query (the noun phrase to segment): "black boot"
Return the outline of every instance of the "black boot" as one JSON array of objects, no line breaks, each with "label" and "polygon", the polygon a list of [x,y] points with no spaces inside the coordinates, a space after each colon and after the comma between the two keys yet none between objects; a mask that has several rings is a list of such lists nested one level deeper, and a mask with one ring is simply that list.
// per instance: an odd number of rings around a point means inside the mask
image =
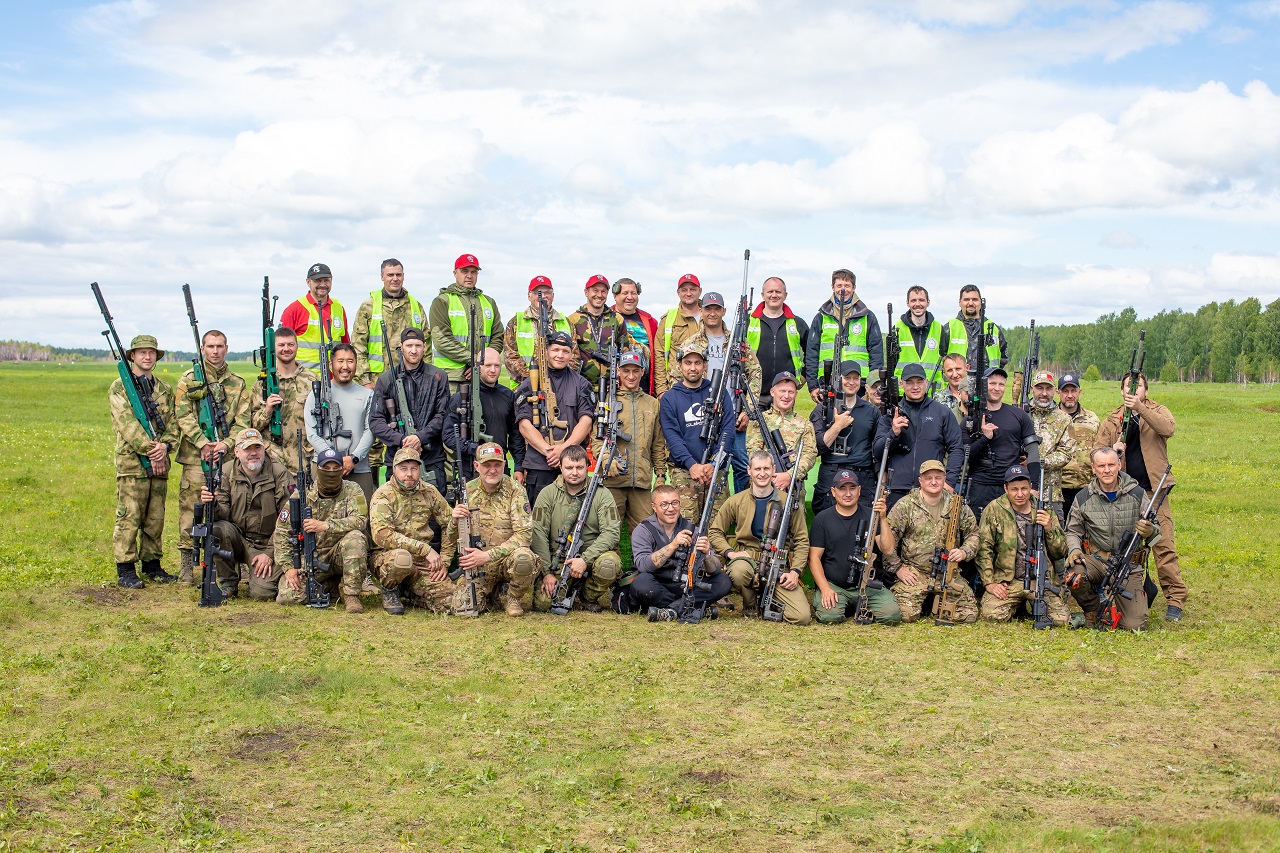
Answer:
[{"label": "black boot", "polygon": [[163,570],[159,559],[152,560],[143,560],[141,566],[142,572],[148,580],[160,584],[166,584],[174,582],[177,578]]},{"label": "black boot", "polygon": [[118,586],[128,589],[141,589],[145,587],[145,583],[138,577],[134,563],[117,563]]}]

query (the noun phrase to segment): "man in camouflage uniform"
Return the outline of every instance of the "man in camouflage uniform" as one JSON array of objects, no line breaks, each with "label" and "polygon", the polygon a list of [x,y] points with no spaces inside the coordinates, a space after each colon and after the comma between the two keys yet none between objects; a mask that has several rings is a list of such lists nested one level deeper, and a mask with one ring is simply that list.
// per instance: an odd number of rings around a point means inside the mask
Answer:
[{"label": "man in camouflage uniform", "polygon": [[381,584],[384,610],[391,615],[402,615],[405,610],[399,594],[401,587],[414,604],[439,612],[447,611],[446,603],[453,586],[447,579],[448,562],[430,546],[435,536],[432,521],[439,529],[450,523],[450,507],[435,487],[421,480],[421,455],[415,447],[399,448],[393,460],[392,477],[374,493],[369,510],[371,536],[374,546],[372,566]]},{"label": "man in camouflage uniform", "polygon": [[[538,558],[544,573],[534,588],[533,607],[540,612],[549,612],[561,569],[553,563],[558,538],[572,531],[588,489],[588,461],[585,449],[575,445],[566,448],[560,459],[561,475],[540,493],[533,509],[531,549]],[[597,487],[579,537],[582,544],[579,555],[571,561],[570,574],[575,581],[584,578],[579,598],[584,609],[597,614],[609,606],[612,584],[620,574],[621,558],[618,552],[620,529],[616,504],[607,489]]]},{"label": "man in camouflage uniform", "polygon": [[[707,405],[711,384],[705,377],[706,353],[694,343],[686,343],[678,352],[682,375],[681,382],[668,389],[659,402],[659,418],[668,450],[670,482],[679,492],[681,516],[688,519],[700,519],[714,468],[714,459],[718,450],[732,451],[734,423],[732,397],[725,390],[718,445],[708,451],[707,443],[701,436],[705,418],[712,416]],[[717,511],[726,496],[727,489],[721,489],[715,507]],[[728,470],[727,463],[722,470],[722,477]]]},{"label": "man in camouflage uniform", "polygon": [[[604,483],[613,497],[619,514],[626,514],[628,530],[633,530],[651,514],[651,491],[655,478],[660,483],[665,482],[667,469],[667,448],[659,420],[659,402],[639,388],[644,376],[644,360],[640,352],[623,353],[619,363],[617,402],[619,435],[626,433],[630,438],[619,440]],[[603,439],[593,439],[592,448],[595,459],[601,459]]]},{"label": "man in camouflage uniform", "polygon": [[955,415],[957,422],[963,426],[967,413],[970,385],[968,379],[968,365],[966,357],[959,353],[952,353],[943,357],[941,365],[947,383],[933,395],[933,399],[945,406]]},{"label": "man in camouflage uniform", "polygon": [[[798,384],[796,377],[788,371],[782,371],[774,378],[771,387],[772,407],[762,415],[769,431],[778,430],[782,437],[784,446],[778,449],[788,464],[794,466],[793,456],[799,443],[803,439],[803,446],[798,466],[775,472],[774,483],[778,489],[784,491],[791,487],[793,474],[803,488],[808,474],[817,459],[817,443],[813,424],[794,410]],[[751,454],[766,449],[766,440],[772,442],[772,438],[764,437],[754,418],[746,430],[746,450]]]},{"label": "man in camouflage uniform", "polygon": [[[232,372],[225,359],[229,348],[226,336],[218,330],[208,330],[203,334],[201,345],[207,387],[195,383],[194,369],[188,369],[180,378],[175,389],[175,413],[180,439],[176,460],[182,467],[179,489],[179,547],[181,551],[180,582],[193,584],[191,530],[194,523],[194,506],[205,483],[203,464],[221,465],[228,451],[235,447],[240,435],[250,425],[250,411],[248,387],[244,379]],[[199,422],[200,401],[209,392],[221,405],[225,413],[229,434],[221,440],[212,441],[204,435]]]},{"label": "man in camouflage uniform", "polygon": [[580,373],[594,384],[598,381],[603,370],[607,368],[610,347],[615,345],[623,353],[640,347],[631,335],[624,320],[617,312],[606,307],[609,291],[609,281],[604,275],[593,275],[587,282],[585,288],[586,302],[576,311],[569,315],[568,321],[580,364]]},{"label": "man in camouflage uniform", "polygon": [[[920,617],[926,598],[931,594],[941,594],[930,579],[930,563],[937,549],[945,548],[947,514],[954,501],[961,501],[960,496],[946,489],[946,467],[938,460],[927,460],[920,465],[919,486],[897,502],[889,512],[888,521],[895,545],[894,550],[901,564],[897,569],[897,580],[891,590],[897,599],[905,622],[914,622]],[[976,552],[978,541],[976,518],[968,506],[961,503],[958,537],[963,542],[946,555],[949,562],[959,564]],[[957,570],[950,589],[955,599],[956,622],[969,623],[977,621],[979,612],[974,593]]]},{"label": "man in camouflage uniform", "polygon": [[[473,572],[476,585],[476,599],[481,609],[487,608],[489,595],[500,582],[508,587],[502,597],[507,616],[521,617],[532,604],[533,581],[539,570],[539,560],[529,547],[532,539],[532,512],[524,487],[505,475],[505,454],[499,445],[491,442],[480,446],[475,453],[479,476],[467,484],[467,502],[456,505],[444,537],[442,556],[444,567],[449,566],[456,554],[460,568]],[[470,517],[470,535],[480,543],[475,548],[459,542],[457,519]],[[469,580],[464,572],[456,587],[447,591],[444,600],[463,601],[463,587]]]},{"label": "man in camouflage uniform", "polygon": [[[397,259],[392,258],[382,261],[380,272],[383,288],[371,292],[358,308],[351,337],[357,355],[356,382],[372,389],[377,379],[387,368],[388,349],[393,348],[406,328],[428,329],[427,316],[423,307],[404,287],[404,267]],[[375,312],[375,302],[381,310]]]},{"label": "man in camouflage uniform", "polygon": [[[368,539],[366,535],[368,524],[368,505],[359,486],[342,478],[342,455],[331,448],[316,455],[316,483],[307,487],[305,502],[311,510],[311,517],[302,521],[303,532],[315,534],[315,558],[328,568],[317,572],[317,580],[332,598],[342,592],[346,613],[365,612],[358,596],[367,573]],[[293,566],[297,545],[290,521],[289,506],[279,516],[274,535],[275,563],[283,573],[276,600],[279,604],[305,604],[304,574]]]},{"label": "man in camouflage uniform", "polygon": [[119,586],[132,589],[144,588],[145,584],[138,576],[136,563],[141,555],[142,574],[156,583],[168,583],[176,579],[161,568],[162,540],[170,458],[173,446],[178,443],[178,432],[174,414],[175,403],[172,389],[152,373],[155,364],[164,354],[153,335],[137,335],[123,356],[130,366],[139,398],[152,400],[163,427],[153,440],[133,412],[122,379],[116,378],[107,392],[116,438],[115,461],[118,502],[112,541]]},{"label": "man in camouflage uniform", "polygon": [[1096,413],[1080,406],[1080,387],[1077,375],[1067,373],[1058,380],[1058,395],[1059,409],[1070,418],[1068,432],[1076,446],[1075,456],[1062,470],[1063,516],[1068,516],[1077,494],[1087,486],[1092,476],[1090,457],[1101,422]]},{"label": "man in camouflage uniform", "polygon": [[290,481],[286,469],[267,458],[264,439],[257,430],[250,428],[242,432],[231,459],[223,464],[217,492],[213,496],[203,486],[198,497],[204,503],[215,502],[213,533],[221,548],[230,553],[228,557],[214,555],[218,585],[227,597],[236,598],[241,577],[238,565],[247,564],[249,568],[249,595],[257,601],[277,598],[279,581],[284,571],[274,563],[273,538],[278,518],[287,509]]},{"label": "man in camouflage uniform", "polygon": [[[986,589],[981,604],[981,618],[996,622],[1006,622],[1012,619],[1020,603],[1025,603],[1029,613],[1035,597],[1035,577],[1031,578],[1031,590],[1025,589],[1026,554],[1033,525],[1038,524],[1044,528],[1044,548],[1050,560],[1058,563],[1067,555],[1066,540],[1056,514],[1047,508],[1037,511],[1030,476],[1022,465],[1010,467],[1005,477],[1005,495],[990,503],[984,511],[979,526],[976,565]],[[1062,597],[1046,592],[1045,600],[1049,616],[1055,627],[1065,627],[1069,619],[1069,611]],[[1050,568],[1049,582],[1053,583],[1053,572]]]},{"label": "man in camouflage uniform", "polygon": [[283,325],[275,331],[275,349],[280,390],[278,394],[265,396],[265,380],[259,376],[250,392],[251,426],[268,437],[273,411],[281,406],[282,424],[280,444],[276,444],[273,437],[267,444],[267,453],[273,461],[284,466],[293,477],[297,474],[298,460],[296,449],[297,431],[302,430],[304,454],[309,457],[313,451],[306,439],[304,408],[306,400],[312,389],[312,383],[320,379],[316,373],[304,367],[296,359],[298,345],[296,331]]},{"label": "man in camouflage uniform", "polygon": [[654,351],[658,362],[654,369],[657,397],[661,398],[666,390],[676,385],[681,374],[679,366],[679,353],[684,350],[688,341],[701,330],[701,299],[702,287],[696,275],[689,273],[680,277],[677,284],[678,305],[664,314],[657,324]]},{"label": "man in camouflage uniform", "polygon": [[1054,377],[1048,371],[1040,371],[1034,375],[1032,389],[1032,402],[1028,412],[1036,432],[1040,439],[1039,453],[1042,474],[1047,480],[1050,490],[1050,499],[1059,517],[1064,518],[1062,508],[1063,497],[1061,483],[1063,470],[1076,456],[1077,448],[1070,432],[1071,418],[1057,406],[1054,400]]}]

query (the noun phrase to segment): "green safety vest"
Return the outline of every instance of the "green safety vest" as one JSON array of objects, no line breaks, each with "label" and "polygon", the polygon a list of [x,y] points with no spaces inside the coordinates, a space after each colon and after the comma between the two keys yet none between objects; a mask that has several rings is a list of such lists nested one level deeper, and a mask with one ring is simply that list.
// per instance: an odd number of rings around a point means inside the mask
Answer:
[{"label": "green safety vest", "polygon": [[[302,334],[297,336],[298,344],[296,359],[302,366],[314,370],[319,369],[322,324],[319,308],[307,298],[299,299],[308,313],[309,321],[306,331]],[[344,309],[337,300],[330,299],[330,326],[326,338],[330,345],[341,341],[344,334]]]},{"label": "green safety vest", "polygon": [[[462,345],[470,346],[470,332],[468,310],[456,293],[448,293],[450,332]],[[487,341],[492,339],[493,323],[496,307],[492,299],[477,291],[477,295],[483,316],[484,337]],[[466,368],[466,364],[455,361],[437,350],[433,351],[433,365],[446,370]]]},{"label": "green safety vest", "polygon": [[[801,347],[800,336],[795,318],[787,318],[785,324],[789,347],[793,364],[793,372],[798,376],[802,372],[804,361],[804,353]],[[762,323],[762,318],[751,316],[749,320],[746,336],[746,341],[751,350],[759,352]],[[834,338],[831,345],[834,350]]]},{"label": "green safety vest", "polygon": [[[383,317],[382,311],[384,294],[382,289],[371,292],[372,304],[372,312],[369,326],[368,353],[369,371],[374,374],[382,373],[385,368]],[[424,329],[426,316],[421,304],[413,297],[405,293],[409,300],[411,315],[411,327]]]},{"label": "green safety vest", "polygon": [[927,376],[941,360],[940,340],[943,328],[936,318],[929,326],[923,353],[916,351],[911,326],[899,318],[896,322],[900,348],[899,358],[895,373],[900,378],[903,368],[910,364],[919,364],[924,368]]},{"label": "green safety vest", "polygon": [[[864,377],[868,374],[870,358],[867,344],[868,320],[869,315],[853,319],[849,328],[848,341],[841,356],[841,361],[855,361],[860,363]],[[822,325],[820,341],[819,367],[827,361],[834,361],[835,353],[835,341],[840,325],[836,319],[830,315],[822,313]]]},{"label": "green safety vest", "polygon": [[[947,354],[958,353],[968,358],[969,354],[969,342],[967,329],[960,318],[956,317],[949,320],[948,329],[950,341]],[[999,344],[999,328],[991,321],[987,319],[985,333],[991,336],[992,341],[986,348],[988,367],[999,365],[1001,356]]]}]

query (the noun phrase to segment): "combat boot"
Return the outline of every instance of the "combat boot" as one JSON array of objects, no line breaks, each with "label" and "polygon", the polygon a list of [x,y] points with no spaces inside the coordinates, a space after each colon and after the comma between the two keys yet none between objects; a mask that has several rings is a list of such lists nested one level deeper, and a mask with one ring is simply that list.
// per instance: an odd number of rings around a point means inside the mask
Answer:
[{"label": "combat boot", "polygon": [[398,587],[384,587],[381,594],[384,609],[388,614],[395,615],[403,615],[404,611],[404,607],[399,596]]},{"label": "combat boot", "polygon": [[194,585],[193,568],[193,557],[192,552],[188,549],[182,549],[180,556],[180,570],[178,578],[179,582],[188,585]]},{"label": "combat boot", "polygon": [[673,608],[660,608],[652,605],[648,610],[647,615],[648,622],[669,621],[676,621],[678,614]]},{"label": "combat boot", "polygon": [[1086,628],[1091,629],[1097,628],[1098,617],[1096,612],[1086,612],[1084,615],[1084,623]]},{"label": "combat boot", "polygon": [[166,584],[174,582],[177,578],[165,571],[162,567],[159,559],[153,560],[143,560],[141,566],[142,572],[148,580],[160,584]]},{"label": "combat boot", "polygon": [[517,618],[521,617],[525,615],[525,611],[518,597],[509,593],[504,596],[504,606],[506,614],[510,617]]},{"label": "combat boot", "polygon": [[365,609],[358,595],[348,594],[343,595],[344,600],[345,612],[350,613],[363,613]]},{"label": "combat boot", "polygon": [[138,577],[134,563],[117,563],[117,568],[118,578],[117,583],[120,587],[128,589],[141,589],[145,587],[145,583]]}]

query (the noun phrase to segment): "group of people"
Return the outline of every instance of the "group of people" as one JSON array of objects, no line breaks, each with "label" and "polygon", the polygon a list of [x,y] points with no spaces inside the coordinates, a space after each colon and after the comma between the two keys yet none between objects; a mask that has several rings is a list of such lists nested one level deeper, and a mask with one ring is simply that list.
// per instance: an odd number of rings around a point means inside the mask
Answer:
[{"label": "group of people", "polygon": [[[131,407],[123,378],[110,386],[119,500],[113,542],[119,585],[200,581],[191,535],[198,505],[211,508],[212,567],[224,595],[304,604],[307,586],[295,562],[301,530],[313,536],[318,582],[350,612],[362,612],[361,594],[379,594],[388,614],[412,606],[466,616],[501,607],[510,617],[570,604],[584,610],[640,611],[655,620],[678,619],[692,606],[760,612],[765,553],[785,552],[785,567],[767,588],[787,624],[915,621],[944,599],[947,622],[1006,621],[1030,610],[1027,552],[1035,532],[1055,570],[1047,617],[1057,624],[1096,622],[1103,572],[1127,532],[1144,540],[1117,602],[1120,628],[1142,629],[1156,589],[1145,576],[1149,548],[1170,621],[1182,618],[1187,592],[1180,575],[1169,500],[1151,500],[1165,470],[1174,417],[1148,396],[1145,376],[1126,376],[1116,405],[1102,417],[1082,407],[1077,376],[1034,372],[1027,407],[1004,402],[1010,360],[1004,331],[988,317],[977,286],[962,287],[956,317],[936,318],[926,289],[912,286],[888,336],[856,291],[856,275],[842,268],[831,275],[831,296],[808,324],[789,309],[784,280],[771,276],[737,336],[725,324],[730,305],[688,273],[675,282],[679,304],[658,319],[640,308],[641,285],[630,278],[589,277],[578,310],[562,314],[547,276],[529,281],[529,307],[503,324],[497,304],[479,288],[480,262],[466,253],[455,260],[454,280],[426,306],[406,290],[403,263],[383,261],[380,282],[349,319],[325,263],[309,267],[306,293],[286,307],[274,332],[274,374],[251,385],[228,368],[226,334],[208,329],[196,364],[172,388],[152,372],[164,354],[154,336],[138,335],[123,355],[137,393],[153,403],[162,429],[147,429]],[[171,457],[179,463],[180,565],[176,579],[161,566],[164,507]],[[798,488],[799,509],[779,531],[780,506]],[[212,431],[201,409],[216,400],[226,428]],[[739,388],[714,381],[733,363],[741,367]],[[795,410],[803,392],[818,404],[807,419]],[[810,523],[803,490],[816,464]],[[622,560],[623,530],[629,531],[630,561]],[[961,569],[938,577],[939,561]],[[289,503],[301,481],[306,501]]]}]

